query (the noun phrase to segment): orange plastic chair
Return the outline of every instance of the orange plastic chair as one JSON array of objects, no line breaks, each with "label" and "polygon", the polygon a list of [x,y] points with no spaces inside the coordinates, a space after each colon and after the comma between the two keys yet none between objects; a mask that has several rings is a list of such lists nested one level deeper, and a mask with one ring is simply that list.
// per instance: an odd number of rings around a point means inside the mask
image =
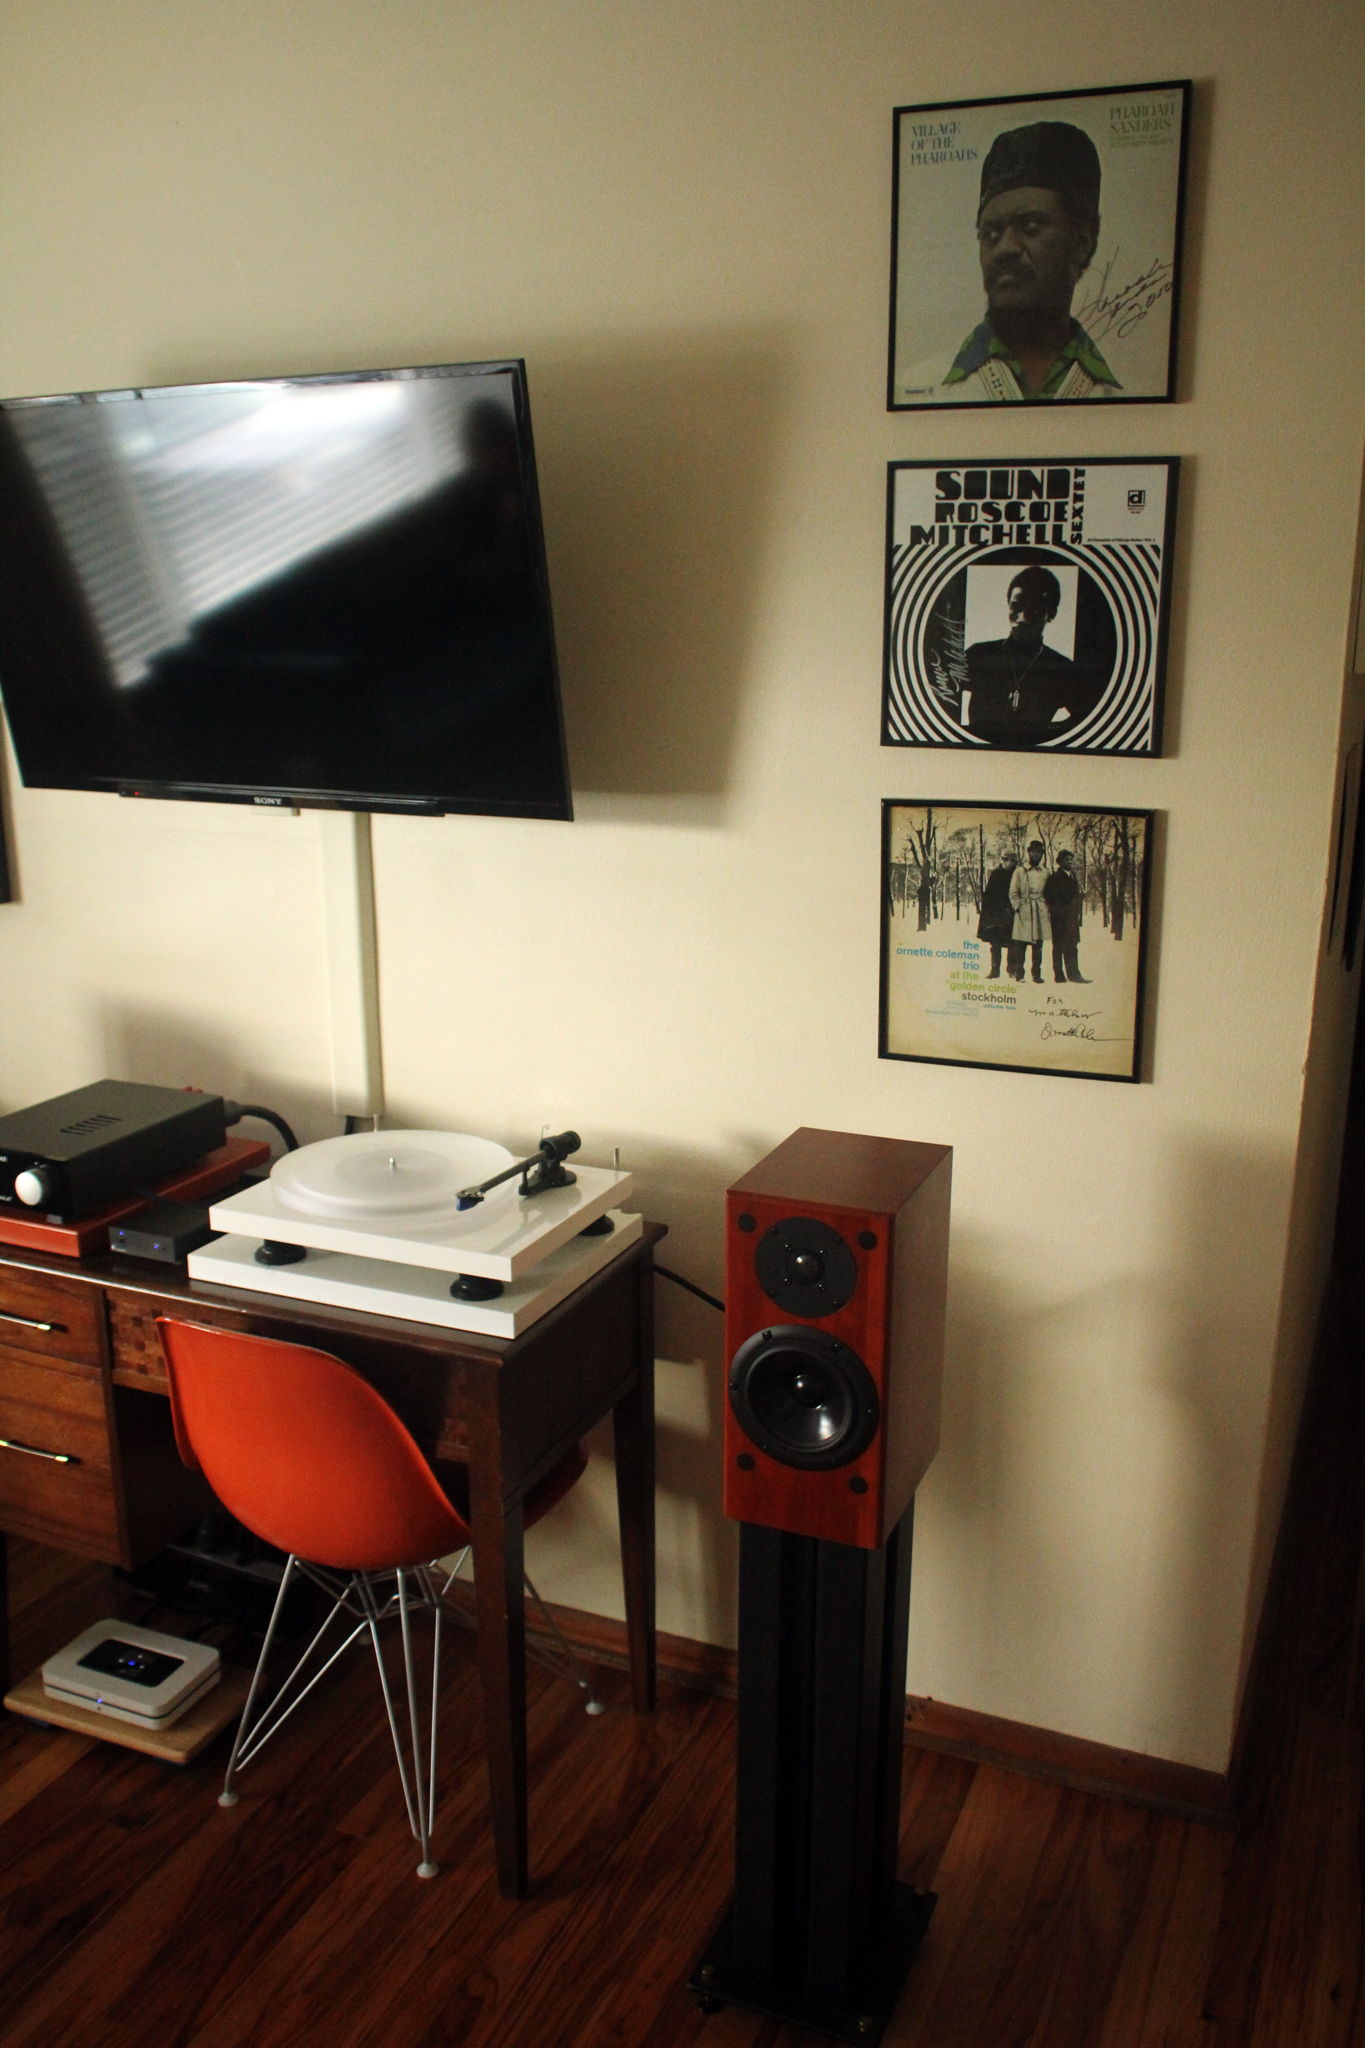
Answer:
[{"label": "orange plastic chair", "polygon": [[[176,1441],[183,1462],[203,1475],[223,1506],[253,1534],[287,1554],[287,1561],[228,1764],[220,1805],[236,1804],[235,1777],[355,1640],[368,1632],[375,1657],[410,1825],[420,1847],[419,1876],[436,1874],[430,1851],[435,1789],[437,1706],[443,1600],[469,1552],[470,1529],[397,1414],[373,1387],[340,1359],[310,1347],[159,1317]],[[303,1575],[329,1595],[331,1607],[289,1675],[259,1710],[256,1705],[291,1583]],[[587,1460],[576,1445],[529,1494],[523,1508],[527,1528],[541,1518],[580,1478]],[[426,1737],[421,1732],[410,1620],[421,1607],[434,1614],[431,1692]],[[380,1637],[381,1622],[399,1616],[406,1695],[406,1736],[401,1728]],[[602,1710],[529,1579],[525,1581],[560,1647],[553,1666],[586,1692],[589,1713]],[[342,1641],[323,1654],[334,1621],[353,1623]],[[452,1570],[437,1562],[459,1552]]]}]

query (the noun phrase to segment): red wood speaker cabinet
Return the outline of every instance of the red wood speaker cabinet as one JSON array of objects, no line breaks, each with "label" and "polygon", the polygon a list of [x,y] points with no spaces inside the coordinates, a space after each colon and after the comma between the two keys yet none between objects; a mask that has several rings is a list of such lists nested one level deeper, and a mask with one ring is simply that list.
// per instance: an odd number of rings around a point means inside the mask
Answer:
[{"label": "red wood speaker cabinet", "polygon": [[868,1549],[882,1546],[903,1515],[938,1446],[952,1148],[802,1127],[756,1165],[727,1192],[726,1320],[729,1384],[725,1436],[725,1513],[740,1522]]}]

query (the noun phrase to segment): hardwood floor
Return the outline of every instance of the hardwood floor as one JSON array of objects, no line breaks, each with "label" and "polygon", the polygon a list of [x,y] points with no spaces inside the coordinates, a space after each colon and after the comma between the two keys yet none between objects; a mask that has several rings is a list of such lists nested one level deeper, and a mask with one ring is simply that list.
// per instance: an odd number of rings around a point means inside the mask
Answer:
[{"label": "hardwood floor", "polygon": [[[668,1684],[652,1720],[632,1715],[622,1674],[603,1674],[609,1713],[589,1720],[567,1687],[533,1668],[530,1725],[533,1895],[518,1906],[495,1892],[471,1643],[456,1631],[445,1705],[440,1877],[420,1882],[367,1666],[358,1660],[319,1696],[314,1713],[251,1768],[236,1810],[215,1805],[223,1748],[181,1770],[96,1742],[0,1717],[0,2043],[10,2048],[484,2048],[805,2048],[824,2038],[733,2010],[703,2016],[682,1985],[728,1894],[732,1705]],[[930,1751],[907,1750],[902,1874],[940,1899],[886,2040],[890,2048],[1343,2048],[1365,2041],[1361,1959],[1361,1474],[1365,1467],[1362,1289],[1345,1285],[1337,1292],[1307,1418],[1238,1826],[1183,1820]],[[114,1608],[109,1575],[17,1544],[12,1599],[19,1670]]]}]

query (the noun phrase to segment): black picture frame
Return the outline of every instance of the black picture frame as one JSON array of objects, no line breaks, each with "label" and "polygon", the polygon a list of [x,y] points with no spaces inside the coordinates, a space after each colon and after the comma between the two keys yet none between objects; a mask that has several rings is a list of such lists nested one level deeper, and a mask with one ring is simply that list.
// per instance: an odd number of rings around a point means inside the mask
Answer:
[{"label": "black picture frame", "polygon": [[1174,397],[1185,191],[1192,85],[1188,80],[902,107],[894,108],[888,409],[909,410],[954,406],[1169,402]]},{"label": "black picture frame", "polygon": [[890,462],[887,467],[882,745],[991,751],[1157,757],[1161,750],[1179,461],[1178,457],[1081,457]]},{"label": "black picture frame", "polygon": [[[1154,812],[1113,808],[900,798],[883,800],[879,1052],[881,1058],[1135,1083],[1142,1073]],[[1044,880],[1017,879],[1030,870]]]}]

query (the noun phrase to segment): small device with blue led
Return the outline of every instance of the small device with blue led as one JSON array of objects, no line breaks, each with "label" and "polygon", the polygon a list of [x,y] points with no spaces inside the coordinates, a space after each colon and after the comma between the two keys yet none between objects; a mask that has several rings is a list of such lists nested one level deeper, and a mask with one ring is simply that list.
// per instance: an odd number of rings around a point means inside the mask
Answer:
[{"label": "small device with blue led", "polygon": [[173,1723],[220,1680],[221,1662],[218,1649],[118,1620],[106,1620],[92,1626],[41,1665],[43,1689],[51,1698],[145,1728],[164,1728]]}]

